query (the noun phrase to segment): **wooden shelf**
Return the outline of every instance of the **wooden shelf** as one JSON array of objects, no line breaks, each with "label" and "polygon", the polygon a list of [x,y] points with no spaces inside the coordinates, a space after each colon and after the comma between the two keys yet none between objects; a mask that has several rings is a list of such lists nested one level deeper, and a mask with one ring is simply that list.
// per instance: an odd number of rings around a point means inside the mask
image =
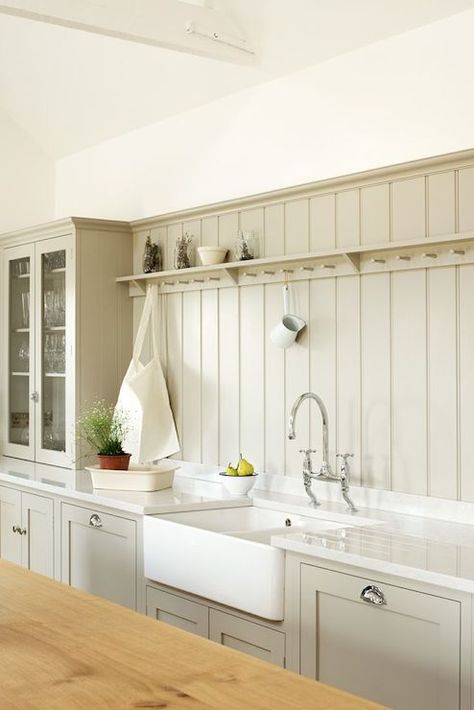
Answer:
[{"label": "wooden shelf", "polygon": [[469,263],[474,263],[474,233],[444,235],[436,238],[349,247],[323,251],[256,259],[247,261],[229,262],[212,266],[201,266],[180,270],[173,270],[117,277],[116,282],[129,284],[130,295],[137,296],[145,294],[147,284],[158,284],[162,293],[283,281],[287,275],[291,281],[354,274],[404,270]]},{"label": "wooden shelf", "polygon": [[48,373],[44,373],[44,377],[49,378],[65,378],[65,373],[60,373],[50,372],[46,372]]},{"label": "wooden shelf", "polygon": [[10,332],[15,333],[29,333],[31,329],[27,328],[15,328]]},{"label": "wooden shelf", "polygon": [[9,373],[12,375],[10,376],[19,377],[27,377],[29,376],[29,372],[25,372],[16,371]]},{"label": "wooden shelf", "polygon": [[51,332],[63,332],[67,329],[66,328],[65,326],[44,326],[43,329],[44,331]]}]

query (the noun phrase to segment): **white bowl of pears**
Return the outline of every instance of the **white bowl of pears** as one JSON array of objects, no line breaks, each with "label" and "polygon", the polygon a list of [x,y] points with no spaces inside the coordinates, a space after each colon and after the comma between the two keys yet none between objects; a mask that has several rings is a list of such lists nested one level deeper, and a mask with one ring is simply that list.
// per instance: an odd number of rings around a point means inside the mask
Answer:
[{"label": "white bowl of pears", "polygon": [[254,466],[240,454],[238,465],[234,467],[229,463],[226,471],[218,474],[223,477],[222,482],[225,490],[232,495],[242,496],[247,495],[250,490],[254,485],[257,475],[254,471]]}]

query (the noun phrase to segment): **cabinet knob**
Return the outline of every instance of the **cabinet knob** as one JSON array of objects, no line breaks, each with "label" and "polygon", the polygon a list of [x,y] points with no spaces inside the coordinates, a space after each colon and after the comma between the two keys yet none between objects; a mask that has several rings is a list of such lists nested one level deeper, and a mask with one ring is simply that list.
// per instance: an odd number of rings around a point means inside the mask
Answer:
[{"label": "cabinet knob", "polygon": [[39,396],[38,392],[34,391],[36,392],[32,392],[30,396],[31,400],[36,403],[37,402],[39,401]]},{"label": "cabinet knob", "polygon": [[384,595],[381,589],[374,585],[368,585],[361,591],[360,598],[365,602],[376,605],[386,605],[386,600]]},{"label": "cabinet knob", "polygon": [[89,525],[96,528],[101,528],[103,525],[102,521],[98,514],[92,514],[90,517],[89,521]]}]

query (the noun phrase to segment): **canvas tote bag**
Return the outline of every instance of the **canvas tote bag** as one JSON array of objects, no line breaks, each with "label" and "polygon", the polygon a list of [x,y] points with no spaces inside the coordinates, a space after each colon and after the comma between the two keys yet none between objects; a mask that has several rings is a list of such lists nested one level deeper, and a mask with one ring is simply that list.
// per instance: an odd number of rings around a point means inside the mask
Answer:
[{"label": "canvas tote bag", "polygon": [[[157,285],[149,284],[133,350],[133,356],[121,387],[116,407],[127,414],[129,429],[123,444],[124,451],[131,453],[133,463],[148,463],[180,451],[180,446],[170,405],[168,392],[159,357],[157,330],[158,306]],[[142,364],[141,357],[147,332],[150,325],[152,334],[151,343],[151,356],[147,364]]]}]

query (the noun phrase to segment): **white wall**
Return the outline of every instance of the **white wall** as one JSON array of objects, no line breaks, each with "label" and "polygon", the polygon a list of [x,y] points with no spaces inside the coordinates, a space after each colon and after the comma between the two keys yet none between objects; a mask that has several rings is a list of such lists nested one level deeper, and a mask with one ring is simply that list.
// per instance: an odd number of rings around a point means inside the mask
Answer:
[{"label": "white wall", "polygon": [[44,154],[21,128],[5,115],[0,112],[0,233],[47,221],[54,218],[55,165],[53,160]]},{"label": "white wall", "polygon": [[115,218],[137,218],[179,209],[422,157],[473,146],[474,94],[471,90],[474,11],[469,11],[267,84],[247,90],[110,141],[59,161],[57,169],[57,217],[71,214]]}]

